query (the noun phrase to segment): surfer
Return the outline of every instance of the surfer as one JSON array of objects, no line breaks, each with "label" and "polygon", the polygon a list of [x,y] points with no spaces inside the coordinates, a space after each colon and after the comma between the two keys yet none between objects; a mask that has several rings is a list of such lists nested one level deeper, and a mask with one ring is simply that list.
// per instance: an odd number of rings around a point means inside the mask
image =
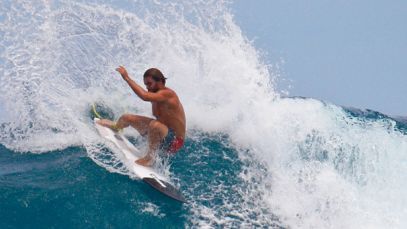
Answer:
[{"label": "surfer", "polygon": [[171,89],[165,86],[166,79],[160,70],[155,68],[150,68],[144,73],[143,78],[147,91],[130,78],[125,68],[121,66],[116,69],[138,97],[145,101],[151,102],[152,106],[152,112],[156,119],[133,114],[123,114],[116,123],[107,119],[98,120],[99,124],[110,128],[115,131],[131,126],[137,130],[142,136],[148,136],[148,149],[145,156],[135,161],[135,163],[145,166],[150,166],[154,163],[155,153],[160,147],[170,154],[175,154],[183,146],[186,132],[186,119],[183,107],[176,93]]}]

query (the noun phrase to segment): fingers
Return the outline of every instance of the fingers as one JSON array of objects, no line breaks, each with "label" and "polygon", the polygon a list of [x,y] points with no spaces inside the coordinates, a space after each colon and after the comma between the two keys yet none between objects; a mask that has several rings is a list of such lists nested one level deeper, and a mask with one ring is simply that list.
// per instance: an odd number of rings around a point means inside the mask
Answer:
[{"label": "fingers", "polygon": [[120,65],[119,67],[114,70],[121,72],[119,71],[123,69],[125,70],[125,68],[124,67]]},{"label": "fingers", "polygon": [[126,70],[123,66],[120,66],[114,70],[118,71],[121,75],[122,74],[126,72]]},{"label": "fingers", "polygon": [[116,71],[120,73],[123,78],[128,78],[128,75],[126,69],[122,66],[118,66],[120,67],[116,68]]}]

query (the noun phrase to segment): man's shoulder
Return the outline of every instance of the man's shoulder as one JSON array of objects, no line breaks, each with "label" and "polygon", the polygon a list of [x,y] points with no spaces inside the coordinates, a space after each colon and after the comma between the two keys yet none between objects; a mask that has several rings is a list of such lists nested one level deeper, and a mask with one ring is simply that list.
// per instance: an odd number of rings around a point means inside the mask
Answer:
[{"label": "man's shoulder", "polygon": [[158,93],[165,97],[166,98],[166,102],[168,102],[172,101],[173,98],[178,98],[177,94],[171,89],[166,87],[162,89],[157,92]]},{"label": "man's shoulder", "polygon": [[175,91],[170,88],[166,87],[166,88],[160,90],[160,92],[168,96],[176,96],[177,94],[176,95]]}]

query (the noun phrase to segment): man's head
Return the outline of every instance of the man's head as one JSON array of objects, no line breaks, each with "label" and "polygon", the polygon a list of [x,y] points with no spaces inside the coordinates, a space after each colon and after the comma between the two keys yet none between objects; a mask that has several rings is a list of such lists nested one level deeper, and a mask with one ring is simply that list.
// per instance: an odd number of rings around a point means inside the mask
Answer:
[{"label": "man's head", "polygon": [[148,91],[153,92],[157,92],[161,86],[165,86],[166,80],[166,79],[160,70],[156,68],[150,68],[145,72],[143,76],[144,80],[144,84],[146,85]]}]

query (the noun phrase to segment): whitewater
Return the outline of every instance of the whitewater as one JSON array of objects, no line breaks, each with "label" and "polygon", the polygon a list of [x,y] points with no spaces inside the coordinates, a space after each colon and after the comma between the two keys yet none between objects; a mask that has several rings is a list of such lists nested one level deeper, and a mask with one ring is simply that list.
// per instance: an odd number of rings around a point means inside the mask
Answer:
[{"label": "whitewater", "polygon": [[[275,66],[266,62],[235,22],[228,1],[121,1],[119,5],[110,0],[2,1],[0,6],[0,114],[7,114],[0,118],[0,228],[31,227],[115,227],[211,227],[332,228],[407,228],[407,123],[373,111],[348,108],[310,98],[285,97],[276,89],[280,76]],[[106,106],[115,118],[126,112],[151,116],[151,106],[137,98],[114,69],[120,65],[125,66],[133,79],[141,85],[143,72],[150,67],[160,68],[167,78],[167,86],[175,90],[182,101],[187,118],[187,138],[185,148],[172,158],[164,159],[159,169],[173,180],[188,200],[188,204],[177,204],[153,191],[140,182],[134,180],[114,147],[105,144],[94,129],[90,115],[90,105],[97,102]],[[142,138],[130,129],[125,132],[140,149],[147,147]]]}]

